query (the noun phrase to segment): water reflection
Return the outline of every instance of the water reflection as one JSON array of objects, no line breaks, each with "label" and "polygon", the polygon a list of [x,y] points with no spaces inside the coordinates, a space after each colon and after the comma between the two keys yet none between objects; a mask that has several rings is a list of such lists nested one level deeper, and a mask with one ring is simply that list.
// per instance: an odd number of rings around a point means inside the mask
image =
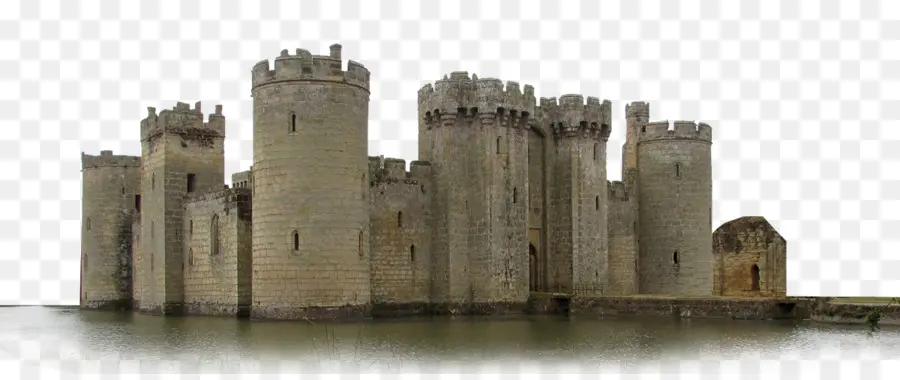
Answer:
[{"label": "water reflection", "polygon": [[887,329],[870,336],[863,327],[816,325],[806,323],[711,320],[678,320],[667,318],[636,318],[624,319],[537,317],[509,320],[475,318],[457,319],[425,319],[335,324],[315,324],[307,322],[253,322],[211,317],[158,317],[126,313],[94,312],[71,309],[33,307],[29,308],[0,308],[0,320],[5,321],[0,334],[0,345],[6,356],[21,357],[23,348],[18,342],[35,342],[44,357],[61,355],[63,359],[95,360],[100,359],[118,360],[137,359],[189,362],[239,362],[243,360],[287,361],[311,364],[326,362],[354,363],[362,367],[406,364],[432,365],[447,362],[465,363],[542,362],[612,363],[621,361],[644,362],[685,359],[739,359],[748,357],[781,360],[788,358],[819,359],[826,348],[856,355],[875,352],[883,359],[900,358],[900,330]]}]

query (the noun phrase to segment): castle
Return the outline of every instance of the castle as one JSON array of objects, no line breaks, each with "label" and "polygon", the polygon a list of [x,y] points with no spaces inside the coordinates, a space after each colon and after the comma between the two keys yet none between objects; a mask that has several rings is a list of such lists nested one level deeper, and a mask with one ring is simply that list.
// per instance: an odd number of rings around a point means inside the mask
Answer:
[{"label": "castle", "polygon": [[341,46],[334,44],[329,55],[312,55],[308,50],[282,51],[272,68],[267,60],[252,67],[254,165],[248,171],[232,174],[232,186],[223,186],[226,120],[220,105],[205,120],[200,104],[181,103],[159,112],[151,106],[141,124],[141,157],[123,156],[104,150],[99,156],[82,154],[83,204],[81,306],[87,308],[130,308],[144,313],[248,316],[263,319],[363,317],[389,311],[472,313],[514,312],[523,308],[532,293],[562,293],[578,296],[680,295],[689,296],[776,296],[785,294],[785,241],[763,217],[741,217],[712,232],[711,126],[692,122],[651,122],[649,104],[637,101],[627,105],[621,182],[607,180],[607,142],[611,132],[611,101],[577,95],[535,99],[533,87],[456,72],[418,90],[419,158],[406,168],[405,160],[367,156],[370,72],[357,61],[342,65]]}]

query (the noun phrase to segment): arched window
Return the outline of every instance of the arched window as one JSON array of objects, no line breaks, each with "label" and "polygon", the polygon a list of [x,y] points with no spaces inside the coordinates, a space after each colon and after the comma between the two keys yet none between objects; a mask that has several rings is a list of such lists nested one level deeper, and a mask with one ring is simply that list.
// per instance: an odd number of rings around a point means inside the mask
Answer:
[{"label": "arched window", "polygon": [[410,260],[411,262],[415,262],[415,246],[414,244],[410,246]]},{"label": "arched window", "polygon": [[211,255],[218,255],[220,252],[219,226],[219,220],[218,215],[213,215],[210,226],[210,249]]},{"label": "arched window", "polygon": [[294,251],[298,251],[299,249],[299,242],[300,244],[299,233],[296,231],[295,230],[292,234],[292,239],[293,249]]},{"label": "arched window", "polygon": [[679,264],[679,256],[678,251],[674,251],[673,256],[673,264],[675,264],[675,265]]},{"label": "arched window", "polygon": [[291,116],[291,123],[290,132],[292,133],[296,133],[296,114],[292,113]]}]

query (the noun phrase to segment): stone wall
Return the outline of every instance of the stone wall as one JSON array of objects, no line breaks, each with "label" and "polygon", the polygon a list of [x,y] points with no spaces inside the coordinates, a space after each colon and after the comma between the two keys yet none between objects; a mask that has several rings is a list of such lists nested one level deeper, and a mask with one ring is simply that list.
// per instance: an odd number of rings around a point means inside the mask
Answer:
[{"label": "stone wall", "polygon": [[186,204],[184,232],[185,239],[184,286],[184,302],[185,312],[189,314],[240,316],[248,316],[251,300],[252,250],[251,227],[252,223],[251,212],[252,202],[251,189],[238,188],[217,191],[198,195],[189,198]]},{"label": "stone wall", "polygon": [[722,318],[764,320],[775,319],[804,319],[807,315],[807,307],[805,303],[788,299],[776,298],[758,298],[672,297],[629,296],[627,297],[576,297],[572,298],[569,305],[571,314],[611,316],[671,316],[685,318]]},{"label": "stone wall", "polygon": [[135,196],[139,194],[140,180],[140,157],[114,155],[112,151],[102,151],[99,156],[82,154],[82,175],[83,179],[81,249],[81,276],[80,305],[85,308],[129,308],[132,300],[132,225],[135,208]]},{"label": "stone wall", "polygon": [[624,174],[625,181],[615,181],[609,183],[608,205],[609,221],[609,256],[608,260],[609,270],[607,286],[604,290],[604,295],[629,295],[638,293],[638,276],[637,197],[635,186],[636,174],[635,169],[628,169]]},{"label": "stone wall", "polygon": [[550,245],[546,237],[548,215],[547,211],[549,170],[547,157],[548,151],[552,146],[553,140],[548,131],[536,124],[528,132],[528,157],[527,161],[528,169],[528,226],[529,262],[528,267],[529,289],[533,291],[546,291],[547,285],[547,275],[548,249]]},{"label": "stone wall", "polygon": [[374,305],[420,303],[428,303],[431,299],[432,249],[431,244],[431,201],[430,166],[427,162],[415,161],[411,163],[411,170],[407,173],[404,160],[369,156],[370,198],[370,235],[366,242],[370,247],[372,301]]},{"label": "stone wall", "polygon": [[746,216],[727,222],[718,228],[713,235],[715,264],[714,275],[714,294],[726,296],[786,296],[786,241],[765,218],[757,216]]}]

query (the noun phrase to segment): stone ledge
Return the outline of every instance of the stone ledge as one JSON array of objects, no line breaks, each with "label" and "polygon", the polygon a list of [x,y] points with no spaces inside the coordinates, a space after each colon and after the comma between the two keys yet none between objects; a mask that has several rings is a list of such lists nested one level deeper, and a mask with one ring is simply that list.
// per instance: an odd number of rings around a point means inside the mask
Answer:
[{"label": "stone ledge", "polygon": [[132,299],[120,299],[116,300],[94,300],[84,301],[80,304],[80,308],[84,309],[93,310],[103,310],[126,311],[131,309],[132,303]]},{"label": "stone ledge", "polygon": [[188,302],[184,304],[184,315],[213,316],[222,316],[242,318],[249,317],[250,311],[250,306],[225,303],[203,302]]}]

